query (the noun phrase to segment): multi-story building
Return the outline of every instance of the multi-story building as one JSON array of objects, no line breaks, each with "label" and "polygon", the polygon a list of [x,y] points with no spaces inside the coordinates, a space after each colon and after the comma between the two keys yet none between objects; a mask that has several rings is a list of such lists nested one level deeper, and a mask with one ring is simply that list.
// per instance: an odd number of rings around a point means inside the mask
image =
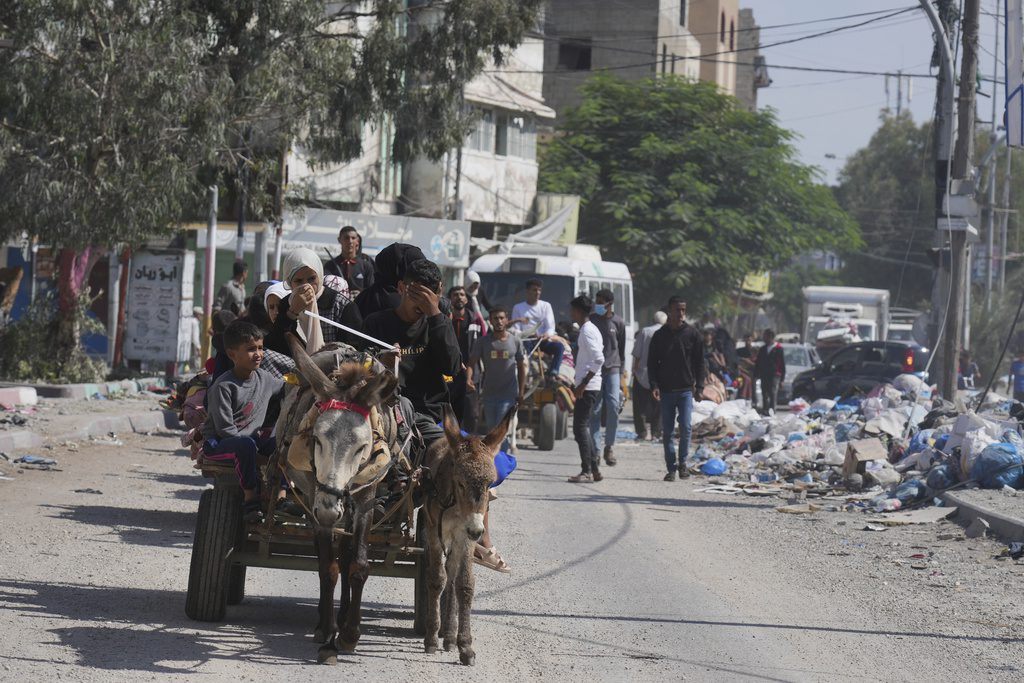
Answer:
[{"label": "multi-story building", "polygon": [[749,111],[757,111],[757,90],[771,84],[765,59],[759,52],[760,40],[760,27],[755,23],[752,9],[739,9],[739,25],[737,41],[738,49],[738,59],[736,65],[736,96]]},{"label": "multi-story building", "polygon": [[700,80],[715,83],[725,92],[736,95],[736,67],[738,42],[740,38],[738,0],[690,0],[683,3],[689,5],[688,16],[690,30],[700,43]]},{"label": "multi-story building", "polygon": [[634,0],[630,2],[615,0],[549,0],[544,28],[546,38],[544,60],[545,79],[543,86],[544,101],[559,113],[580,102],[579,87],[596,71],[609,71],[626,79],[641,79],[664,73],[673,73],[697,80],[701,75],[700,56],[702,49],[691,26],[692,6],[699,3],[692,0]]},{"label": "multi-story building", "polygon": [[475,127],[460,149],[452,150],[438,162],[423,158],[402,165],[391,158],[394,129],[386,116],[364,125],[362,156],[347,163],[322,168],[311,165],[300,146],[292,150],[288,164],[290,194],[304,199],[309,206],[376,215],[397,214],[436,219],[457,219],[472,222],[474,234],[488,237],[532,224],[539,171],[536,150],[537,123],[553,120],[554,112],[543,100],[544,41],[537,31],[531,35],[499,66],[492,64],[465,86],[463,100],[476,117]]}]

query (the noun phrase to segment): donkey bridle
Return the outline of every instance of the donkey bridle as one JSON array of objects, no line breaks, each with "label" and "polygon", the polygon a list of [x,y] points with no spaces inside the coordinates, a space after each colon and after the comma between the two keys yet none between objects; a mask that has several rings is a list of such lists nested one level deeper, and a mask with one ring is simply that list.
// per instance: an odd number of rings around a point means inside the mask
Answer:
[{"label": "donkey bridle", "polygon": [[[320,414],[322,414],[329,410],[340,410],[352,412],[359,414],[366,420],[370,421],[370,411],[367,407],[354,403],[346,401],[340,401],[334,398],[317,402],[316,405],[319,410]],[[321,482],[317,479],[316,490],[336,497],[342,499],[348,496],[352,493]],[[377,454],[385,449],[379,448],[372,451],[371,456]],[[371,442],[375,444],[378,440],[375,437]],[[316,474],[315,469],[315,459],[314,462],[314,478]],[[372,457],[368,462],[372,461]]]}]

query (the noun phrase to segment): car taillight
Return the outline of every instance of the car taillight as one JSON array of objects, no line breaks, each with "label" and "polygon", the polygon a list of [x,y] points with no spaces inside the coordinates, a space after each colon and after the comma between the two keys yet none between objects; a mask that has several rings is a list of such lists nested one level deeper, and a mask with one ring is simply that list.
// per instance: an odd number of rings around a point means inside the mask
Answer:
[{"label": "car taillight", "polygon": [[903,373],[912,373],[914,370],[914,355],[912,350],[908,350],[903,364]]}]

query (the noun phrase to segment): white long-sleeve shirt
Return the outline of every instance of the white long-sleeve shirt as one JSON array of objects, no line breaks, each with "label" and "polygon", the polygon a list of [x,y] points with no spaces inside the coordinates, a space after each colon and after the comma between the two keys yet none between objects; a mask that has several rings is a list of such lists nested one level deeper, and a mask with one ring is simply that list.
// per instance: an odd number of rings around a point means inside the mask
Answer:
[{"label": "white long-sleeve shirt", "polygon": [[602,367],[604,363],[604,355],[603,350],[604,344],[602,336],[599,330],[591,321],[587,320],[581,327],[578,338],[578,349],[575,361],[575,383],[577,387],[581,384],[587,374],[592,372],[593,376],[584,389],[588,391],[600,391],[602,384]]}]

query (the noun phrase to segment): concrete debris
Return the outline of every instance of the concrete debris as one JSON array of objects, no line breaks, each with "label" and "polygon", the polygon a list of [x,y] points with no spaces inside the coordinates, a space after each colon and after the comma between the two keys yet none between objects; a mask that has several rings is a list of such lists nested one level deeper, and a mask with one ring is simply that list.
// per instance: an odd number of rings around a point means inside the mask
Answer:
[{"label": "concrete debris", "polygon": [[[791,503],[775,509],[789,514],[808,514],[824,508],[806,500],[830,500],[825,510],[874,513],[867,523],[884,528],[892,525],[933,523],[951,516],[956,508],[932,507],[946,490],[976,486],[1000,490],[1009,496],[1024,488],[1024,446],[1019,419],[1024,418],[1024,405],[990,393],[991,400],[976,410],[964,410],[938,396],[918,375],[900,375],[890,384],[881,384],[866,395],[820,399],[810,403],[798,398],[790,404],[791,411],[763,417],[747,401],[699,402],[694,407],[693,465],[714,464],[704,470],[718,472],[723,462],[727,468],[711,485],[698,491],[722,495],[777,496]],[[986,530],[971,526],[975,533],[984,534]]]}]

